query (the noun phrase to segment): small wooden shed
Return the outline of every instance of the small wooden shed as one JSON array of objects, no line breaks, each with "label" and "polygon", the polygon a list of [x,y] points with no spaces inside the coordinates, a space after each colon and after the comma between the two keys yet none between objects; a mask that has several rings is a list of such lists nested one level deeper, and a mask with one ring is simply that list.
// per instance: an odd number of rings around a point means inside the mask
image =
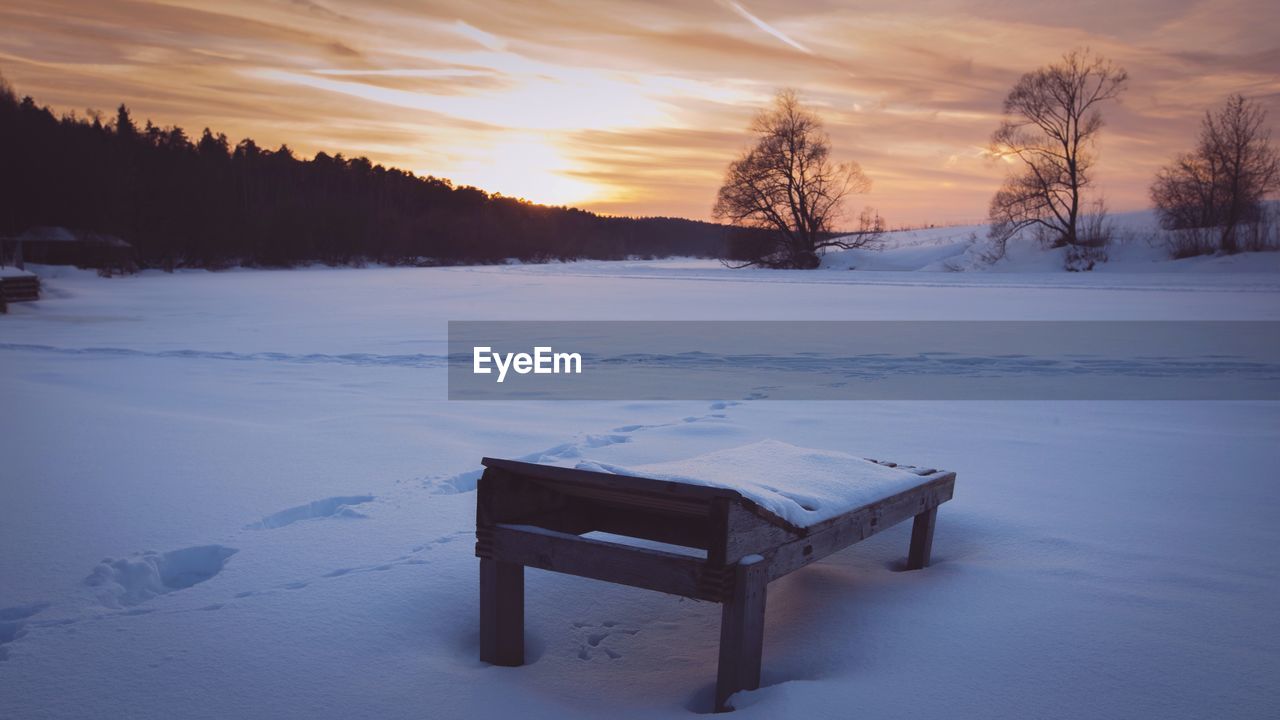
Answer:
[{"label": "small wooden shed", "polygon": [[[523,570],[526,566],[633,586],[723,604],[715,710],[727,710],[726,701],[735,691],[759,687],[767,583],[903,521],[914,519],[906,568],[921,569],[929,563],[937,506],[953,497],[955,473],[874,461],[879,467],[899,469],[904,475],[890,493],[839,511],[811,525],[799,525],[739,490],[671,480],[484,457],[477,498],[476,553],[480,560],[480,659],[498,665],[517,666],[524,663]],[[693,551],[673,552],[651,547],[655,542]],[[609,539],[583,537],[606,532]]]},{"label": "small wooden shed", "polygon": [[13,238],[0,238],[0,262],[10,263],[19,268],[24,268],[26,262],[53,265],[72,265],[83,268],[98,269],[101,275],[126,274],[138,271],[134,249],[129,243],[114,235],[96,232],[73,232],[65,228],[50,226],[36,226],[28,229]]}]

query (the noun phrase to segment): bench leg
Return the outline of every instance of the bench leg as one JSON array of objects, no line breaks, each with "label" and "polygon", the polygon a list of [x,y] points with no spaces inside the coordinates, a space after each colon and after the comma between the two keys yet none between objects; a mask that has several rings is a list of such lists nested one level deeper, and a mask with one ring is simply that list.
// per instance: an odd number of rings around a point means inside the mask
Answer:
[{"label": "bench leg", "polygon": [[913,522],[907,567],[908,570],[917,570],[926,567],[930,563],[931,550],[937,513],[937,506],[929,510],[916,515]]},{"label": "bench leg", "polygon": [[734,585],[731,597],[723,604],[717,685],[716,684],[715,710],[721,712],[728,710],[725,704],[729,696],[740,690],[753,690],[759,687],[763,642],[764,616],[768,575],[767,563],[761,561],[750,564],[736,565]]},{"label": "bench leg", "polygon": [[484,662],[504,666],[521,666],[524,661],[524,594],[523,565],[483,558],[480,561],[480,659]]}]

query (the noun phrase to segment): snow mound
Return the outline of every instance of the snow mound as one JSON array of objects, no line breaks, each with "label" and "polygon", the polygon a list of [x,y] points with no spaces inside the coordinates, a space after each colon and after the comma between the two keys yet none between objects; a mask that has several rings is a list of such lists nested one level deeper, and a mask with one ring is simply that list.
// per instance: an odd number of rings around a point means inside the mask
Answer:
[{"label": "snow mound", "polygon": [[[885,232],[875,247],[830,251],[822,257],[821,268],[827,270],[926,272],[1067,273],[1066,248],[1045,248],[1029,229],[1024,229],[1009,240],[1004,257],[994,261],[987,257],[992,248],[987,241],[988,225],[976,224]],[[1106,249],[1107,260],[1094,266],[1094,272],[1127,273],[1178,272],[1270,273],[1280,271],[1280,252],[1253,252],[1172,259],[1164,243],[1156,213],[1149,209],[1111,214],[1108,219],[1112,233],[1112,242]]]},{"label": "snow mound", "polygon": [[98,598],[107,607],[127,607],[140,604],[159,595],[191,587],[212,578],[222,570],[226,562],[238,550],[218,545],[208,545],[185,548],[160,554],[149,552],[136,556],[116,560],[109,558],[99,563],[85,581],[88,586],[99,588]]},{"label": "snow mound", "polygon": [[371,502],[376,498],[371,495],[360,495],[358,496],[336,496],[294,507],[269,515],[256,522],[246,525],[245,529],[252,530],[281,528],[305,520],[336,517],[347,518],[367,518],[364,514],[354,509],[353,507]]},{"label": "snow mound", "polygon": [[842,452],[805,448],[774,440],[764,440],[752,444],[713,452],[681,460],[625,467],[586,460],[576,466],[581,469],[736,490],[759,505],[798,527],[810,527],[857,507],[874,502],[921,484],[921,475],[933,472],[892,468]]}]

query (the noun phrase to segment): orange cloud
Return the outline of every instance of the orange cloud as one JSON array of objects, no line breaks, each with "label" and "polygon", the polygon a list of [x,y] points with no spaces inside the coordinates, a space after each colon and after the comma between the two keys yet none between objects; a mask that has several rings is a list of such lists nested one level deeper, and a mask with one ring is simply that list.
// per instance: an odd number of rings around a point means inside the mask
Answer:
[{"label": "orange cloud", "polygon": [[895,224],[979,220],[1004,170],[980,150],[996,124],[1003,95],[1018,76],[1076,46],[1087,45],[1128,67],[1133,81],[1123,103],[1112,107],[1099,149],[1098,184],[1118,210],[1146,206],[1146,185],[1157,166],[1191,142],[1202,110],[1235,91],[1263,100],[1280,124],[1280,48],[1274,34],[1280,15],[1273,2],[1258,0],[1082,2],[1065,14],[1060,3],[968,0],[953,3],[868,1],[855,7],[823,0],[751,0],[620,2],[577,0],[463,2],[296,0],[118,0],[109,3],[60,0],[9,0],[0,9],[0,72],[21,91],[62,110],[110,109],[123,100],[139,116],[197,131],[207,126],[269,146],[288,142],[298,153],[341,152],[541,201],[576,204],[611,213],[707,217],[724,166],[744,144],[749,117],[780,86],[794,87],[824,115],[839,157],[857,159],[876,183],[867,200]]}]

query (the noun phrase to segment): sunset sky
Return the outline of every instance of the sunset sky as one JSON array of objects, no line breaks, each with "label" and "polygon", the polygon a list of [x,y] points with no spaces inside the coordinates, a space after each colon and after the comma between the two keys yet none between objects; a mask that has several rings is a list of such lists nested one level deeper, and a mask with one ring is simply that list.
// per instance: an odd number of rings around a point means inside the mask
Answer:
[{"label": "sunset sky", "polygon": [[128,1],[5,0],[0,5],[0,72],[18,91],[60,111],[111,110],[123,100],[140,118],[198,133],[204,126],[273,147],[286,142],[298,153],[339,152],[541,202],[571,204],[607,213],[707,217],[726,163],[746,144],[745,125],[778,87],[792,86],[824,115],[839,159],[857,159],[875,183],[872,193],[854,202],[878,207],[891,225],[980,221],[1004,170],[983,152],[1008,88],[1021,74],[1086,44],[1129,69],[1132,83],[1121,104],[1108,108],[1097,181],[1116,211],[1146,207],[1146,186],[1158,165],[1191,143],[1202,111],[1234,91],[1262,100],[1280,125],[1280,5],[1273,0],[1162,0],[1055,2],[1000,0],[829,2],[825,0],[681,0],[613,3],[582,0],[448,2],[302,0]]}]

